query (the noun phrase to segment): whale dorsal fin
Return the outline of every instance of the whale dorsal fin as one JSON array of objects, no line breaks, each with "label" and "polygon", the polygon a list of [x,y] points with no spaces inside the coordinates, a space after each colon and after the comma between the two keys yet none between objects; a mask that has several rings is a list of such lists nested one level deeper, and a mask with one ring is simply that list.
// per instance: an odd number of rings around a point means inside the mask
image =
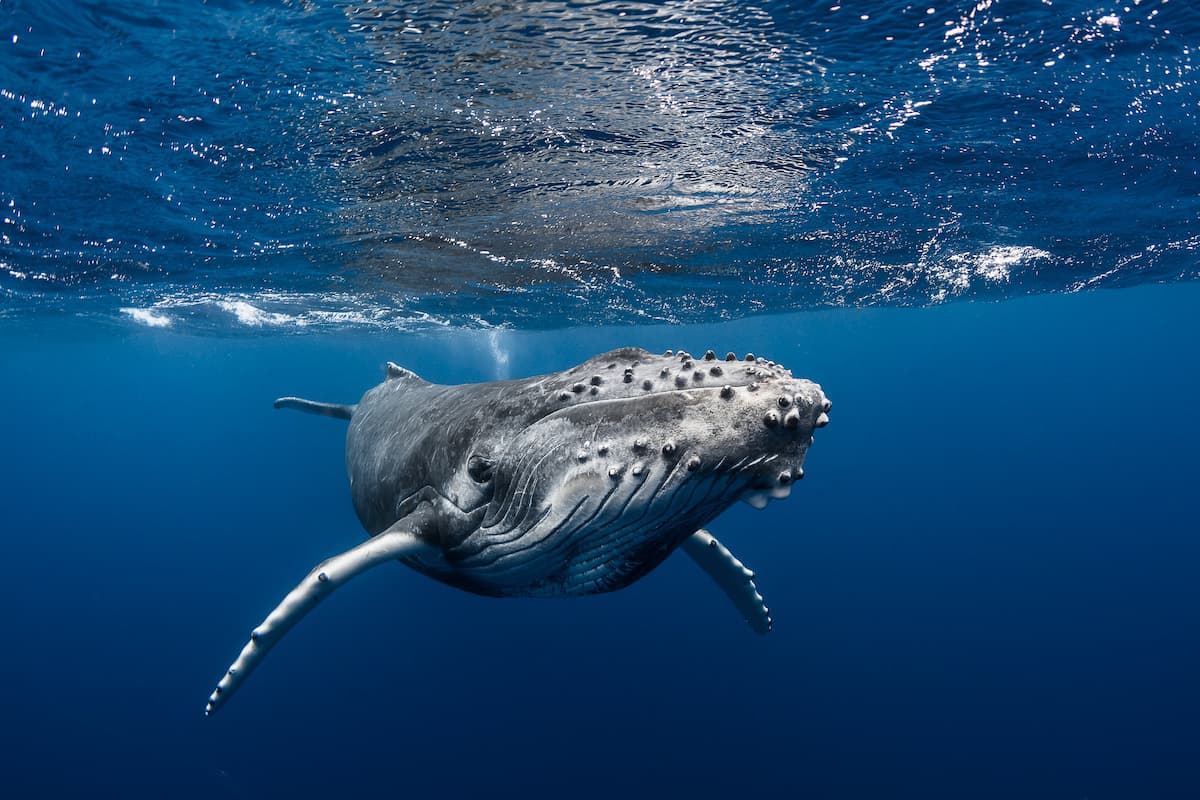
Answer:
[{"label": "whale dorsal fin", "polygon": [[388,361],[385,366],[385,372],[386,380],[390,381],[403,378],[411,381],[415,381],[421,383],[428,383],[412,370],[400,366],[394,362]]}]

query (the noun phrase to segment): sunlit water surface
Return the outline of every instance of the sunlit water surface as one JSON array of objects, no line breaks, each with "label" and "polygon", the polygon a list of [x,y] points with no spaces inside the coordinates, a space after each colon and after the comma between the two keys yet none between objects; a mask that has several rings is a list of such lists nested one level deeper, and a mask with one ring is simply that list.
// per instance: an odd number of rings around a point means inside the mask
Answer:
[{"label": "sunlit water surface", "polygon": [[78,313],[217,330],[242,326],[554,326],[573,323],[714,320],[764,311],[863,305],[909,305],[1194,278],[1200,223],[1195,49],[1200,41],[1200,11],[1187,2],[958,1],[944,4],[667,2],[389,4],[184,2],[124,5],[8,1],[0,5],[0,287],[6,314]]}]

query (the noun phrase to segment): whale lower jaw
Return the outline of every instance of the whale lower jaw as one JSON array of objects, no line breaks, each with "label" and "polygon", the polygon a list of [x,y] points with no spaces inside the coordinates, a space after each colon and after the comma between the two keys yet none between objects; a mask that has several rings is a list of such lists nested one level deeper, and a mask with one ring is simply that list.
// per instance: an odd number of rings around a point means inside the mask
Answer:
[{"label": "whale lower jaw", "polygon": [[791,484],[767,489],[747,489],[737,498],[757,509],[764,509],[772,499],[785,499],[789,497],[792,489]]}]

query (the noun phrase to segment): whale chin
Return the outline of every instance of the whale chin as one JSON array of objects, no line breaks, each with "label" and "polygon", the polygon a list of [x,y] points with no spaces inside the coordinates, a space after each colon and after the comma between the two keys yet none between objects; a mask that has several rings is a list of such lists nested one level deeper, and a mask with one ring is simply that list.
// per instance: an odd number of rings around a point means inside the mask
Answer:
[{"label": "whale chin", "polygon": [[776,499],[785,499],[790,496],[792,488],[791,484],[782,486],[778,486],[767,489],[748,488],[739,495],[738,499],[759,510],[766,508],[770,501]]}]

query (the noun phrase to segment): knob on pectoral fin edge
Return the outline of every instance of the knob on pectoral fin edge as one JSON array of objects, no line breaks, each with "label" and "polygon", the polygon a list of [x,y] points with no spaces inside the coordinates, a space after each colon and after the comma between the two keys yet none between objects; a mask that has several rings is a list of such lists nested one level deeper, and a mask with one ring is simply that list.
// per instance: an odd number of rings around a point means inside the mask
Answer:
[{"label": "knob on pectoral fin edge", "polygon": [[420,506],[418,510],[404,517],[387,530],[342,553],[325,560],[311,571],[296,587],[292,589],[260,625],[251,632],[250,639],[210,696],[206,709],[206,715],[214,714],[244,682],[275,644],[305,615],[343,583],[377,565],[431,549],[418,535],[421,525],[431,513],[428,506]]},{"label": "knob on pectoral fin edge", "polygon": [[761,634],[767,634],[772,628],[772,620],[763,599],[754,582],[754,574],[708,531],[701,529],[684,541],[681,547],[721,588],[754,631]]}]

